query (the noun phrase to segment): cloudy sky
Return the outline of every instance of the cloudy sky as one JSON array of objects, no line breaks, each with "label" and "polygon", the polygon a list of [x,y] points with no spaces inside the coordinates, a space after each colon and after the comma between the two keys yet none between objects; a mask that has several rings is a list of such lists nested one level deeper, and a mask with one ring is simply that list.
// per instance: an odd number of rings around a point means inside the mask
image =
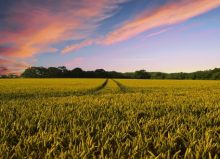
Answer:
[{"label": "cloudy sky", "polygon": [[0,74],[9,73],[18,73],[30,66],[66,66],[70,69],[80,67],[86,70],[91,70],[99,68],[103,68],[107,70],[115,70],[124,72],[145,69],[149,71],[180,72],[180,71],[189,72],[197,70],[211,69],[220,66],[220,0],[113,0],[8,0],[0,0]]}]

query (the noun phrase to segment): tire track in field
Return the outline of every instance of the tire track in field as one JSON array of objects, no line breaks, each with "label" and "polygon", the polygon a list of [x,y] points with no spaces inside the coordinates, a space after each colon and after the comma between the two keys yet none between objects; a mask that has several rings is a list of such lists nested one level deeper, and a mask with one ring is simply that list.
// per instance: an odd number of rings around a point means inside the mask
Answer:
[{"label": "tire track in field", "polygon": [[111,80],[114,81],[119,88],[121,92],[127,92],[128,90],[128,88],[119,82],[114,79]]},{"label": "tire track in field", "polygon": [[86,92],[85,91],[83,95],[93,94],[98,92],[104,89],[108,83],[109,79],[106,79],[104,83],[103,83],[99,86],[93,89],[89,90]]},{"label": "tire track in field", "polygon": [[20,93],[10,94],[0,95],[0,101],[1,99],[8,100],[21,99],[21,98],[26,100],[31,99],[43,98],[58,97],[63,97],[74,96],[78,96],[91,95],[97,93],[105,88],[108,83],[108,79],[106,79],[100,86],[93,88],[79,91],[67,92],[53,92],[37,94],[24,94]]}]

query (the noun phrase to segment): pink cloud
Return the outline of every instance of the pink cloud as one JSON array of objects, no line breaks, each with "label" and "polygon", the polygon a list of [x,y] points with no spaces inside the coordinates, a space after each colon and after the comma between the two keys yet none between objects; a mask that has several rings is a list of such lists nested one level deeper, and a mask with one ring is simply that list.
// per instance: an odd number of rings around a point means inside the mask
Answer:
[{"label": "pink cloud", "polygon": [[75,40],[85,38],[89,36],[96,28],[99,24],[100,21],[112,15],[111,11],[117,8],[117,4],[123,2],[119,0],[106,1],[108,0],[97,0],[95,4],[90,0],[83,0],[79,2],[69,0],[65,0],[61,2],[63,3],[57,2],[59,6],[57,10],[53,5],[39,6],[35,6],[29,3],[22,3],[15,6],[11,8],[12,16],[7,18],[8,23],[16,26],[22,28],[21,30],[12,31],[8,30],[5,34],[4,31],[1,35],[3,36],[0,41],[3,45],[8,43],[13,44],[12,48],[0,52],[1,55],[15,57],[19,57],[23,58],[30,57],[36,54],[41,53],[50,48],[51,51],[51,46],[49,45],[68,40]]},{"label": "pink cloud", "polygon": [[163,29],[157,32],[154,32],[145,36],[145,38],[148,38],[156,36],[164,33],[170,30],[170,28],[166,28],[164,29]]},{"label": "pink cloud", "polygon": [[[80,1],[66,0],[58,1],[60,0],[48,1],[39,1],[34,4],[32,3],[33,1],[24,0],[22,3],[13,3],[9,10],[5,21],[4,22],[8,29],[0,30],[0,56],[7,58],[26,59],[31,57],[32,58],[36,55],[41,53],[50,52],[54,52],[58,51],[58,49],[51,47],[58,43],[63,42],[70,40],[81,40],[90,37],[99,25],[101,21],[113,15],[114,13],[113,11],[118,8],[118,4],[127,1],[125,0],[96,0],[95,4],[93,0],[81,0]],[[69,47],[69,50],[74,49],[73,47]],[[88,40],[84,46],[89,44]],[[68,50],[68,47],[65,49]]]},{"label": "pink cloud", "polygon": [[110,33],[103,39],[102,43],[107,45],[123,41],[131,38],[139,34],[154,28],[176,24],[182,22],[199,15],[209,11],[220,6],[220,0],[181,0],[181,1],[169,3],[162,7],[149,14],[148,10],[143,12],[142,13],[132,20],[125,23]]},{"label": "pink cloud", "polygon": [[80,43],[74,44],[67,46],[62,50],[62,54],[64,54],[68,53],[73,52],[87,46],[94,44],[96,42],[93,40],[88,40],[84,41]]},{"label": "pink cloud", "polygon": [[[169,3],[155,10],[151,13],[147,11],[142,12],[133,19],[125,23],[108,34],[104,38],[100,38],[91,40],[87,40],[77,44],[70,45],[64,48],[61,52],[64,54],[75,51],[87,46],[94,44],[101,44],[108,45],[127,40],[139,34],[149,30],[163,26],[168,26],[180,23],[209,11],[220,6],[220,0],[212,0],[214,1],[206,0],[181,0],[181,1]],[[171,28],[167,28],[157,31],[159,32],[151,33],[145,37],[149,37],[156,36],[165,32]]]},{"label": "pink cloud", "polygon": [[10,59],[6,59],[0,58],[0,75],[4,75],[12,73],[15,74],[19,75],[21,71],[27,68],[28,67],[30,66],[26,63],[21,61],[18,61]]},{"label": "pink cloud", "polygon": [[79,67],[80,63],[81,65],[83,61],[83,58],[81,57],[77,57],[67,62],[65,65],[70,68],[77,67]]},{"label": "pink cloud", "polygon": [[[45,52],[53,52],[60,51],[55,48],[51,47],[58,43],[73,40],[84,40],[83,42],[65,46],[61,52],[64,54],[75,51],[87,46],[95,44],[108,45],[126,40],[146,31],[163,26],[167,26],[177,24],[209,11],[220,6],[220,0],[187,0],[173,1],[149,13],[149,11],[144,11],[131,20],[126,22],[105,36],[104,38],[92,39],[91,38],[95,31],[103,20],[113,15],[115,10],[119,8],[119,4],[130,0],[96,0],[95,2],[92,0],[79,0],[81,1],[66,0],[58,1],[60,0],[48,1],[36,1],[36,4],[31,3],[34,1],[23,0],[22,3],[14,3],[8,11],[8,16],[5,21],[6,26],[4,30],[0,30],[0,56],[9,59],[14,58],[9,62],[17,64],[16,61],[23,60]],[[13,67],[2,61],[0,61],[1,72],[9,70]],[[147,36],[155,36],[164,32],[166,32],[162,30]]]}]

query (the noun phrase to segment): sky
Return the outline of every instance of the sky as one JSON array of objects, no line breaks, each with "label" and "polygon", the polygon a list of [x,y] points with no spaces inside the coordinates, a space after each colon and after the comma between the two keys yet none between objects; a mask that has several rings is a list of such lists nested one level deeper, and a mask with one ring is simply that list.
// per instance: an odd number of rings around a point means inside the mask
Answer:
[{"label": "sky", "polygon": [[69,69],[79,67],[85,70],[93,70],[102,68],[108,71],[113,70],[124,72],[129,72],[142,69],[149,71],[176,72],[191,72],[199,70],[213,69],[220,66],[220,0],[113,0],[15,0],[0,0],[0,74],[5,74],[12,73],[19,74],[27,68],[31,66],[56,67],[61,66],[65,66]]}]

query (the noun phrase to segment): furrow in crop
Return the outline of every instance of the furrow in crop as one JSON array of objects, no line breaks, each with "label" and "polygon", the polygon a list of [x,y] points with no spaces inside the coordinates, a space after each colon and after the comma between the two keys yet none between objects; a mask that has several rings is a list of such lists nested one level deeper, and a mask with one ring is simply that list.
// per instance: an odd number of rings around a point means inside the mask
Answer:
[{"label": "furrow in crop", "polygon": [[26,100],[37,98],[43,98],[56,97],[60,97],[77,96],[81,96],[85,95],[94,94],[100,91],[105,88],[108,82],[108,79],[106,79],[100,86],[93,88],[80,91],[61,92],[46,93],[34,94],[21,93],[11,94],[5,94],[1,96],[0,95],[0,99],[3,98],[1,99],[8,100],[21,99],[28,99]]},{"label": "furrow in crop", "polygon": [[128,90],[128,88],[119,82],[113,79],[111,80],[114,81],[120,89],[121,92],[127,92]]}]

